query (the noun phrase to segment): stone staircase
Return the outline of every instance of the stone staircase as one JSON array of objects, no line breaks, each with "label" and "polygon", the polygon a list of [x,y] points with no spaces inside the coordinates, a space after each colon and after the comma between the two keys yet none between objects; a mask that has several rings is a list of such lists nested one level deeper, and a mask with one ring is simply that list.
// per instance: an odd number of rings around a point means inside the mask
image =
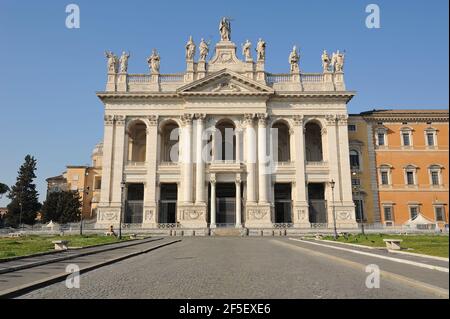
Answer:
[{"label": "stone staircase", "polygon": [[227,227],[228,228],[218,228],[211,230],[211,232],[213,236],[228,237],[241,237],[244,230],[243,229]]}]

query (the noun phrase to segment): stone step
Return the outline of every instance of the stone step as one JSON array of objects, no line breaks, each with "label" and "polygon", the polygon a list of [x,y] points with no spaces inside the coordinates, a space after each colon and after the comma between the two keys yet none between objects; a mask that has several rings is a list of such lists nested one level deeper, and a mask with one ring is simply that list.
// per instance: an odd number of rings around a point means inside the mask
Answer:
[{"label": "stone step", "polygon": [[233,228],[215,228],[217,229],[213,229],[212,231],[215,236],[219,236],[236,237],[240,237],[241,235],[241,229]]}]

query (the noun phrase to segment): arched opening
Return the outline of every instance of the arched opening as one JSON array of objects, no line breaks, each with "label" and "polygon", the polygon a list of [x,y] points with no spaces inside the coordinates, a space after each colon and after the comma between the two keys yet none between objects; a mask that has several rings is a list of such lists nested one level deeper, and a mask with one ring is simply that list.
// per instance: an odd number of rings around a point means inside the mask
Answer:
[{"label": "arched opening", "polygon": [[[277,162],[290,162],[290,139],[289,128],[287,124],[280,121],[275,123],[272,127],[275,130],[273,134],[276,132],[276,140],[277,144],[274,147],[274,152],[277,156],[275,160]],[[275,143],[275,137],[274,140]]]},{"label": "arched opening", "polygon": [[134,121],[129,127],[127,132],[128,138],[128,162],[145,162],[146,156],[146,140],[147,136],[146,129],[147,128],[145,123],[141,121]]},{"label": "arched opening", "polygon": [[178,124],[174,121],[169,121],[162,126],[161,133],[161,150],[160,157],[162,162],[178,162],[179,152],[179,128]]},{"label": "arched opening", "polygon": [[323,160],[322,139],[321,128],[318,124],[314,122],[310,122],[305,125],[305,133],[306,157],[306,161],[311,162],[320,162]]},{"label": "arched opening", "polygon": [[236,159],[236,145],[235,126],[232,121],[227,119],[219,121],[216,125],[216,132],[215,136],[216,140],[215,145],[215,160],[231,161]]}]

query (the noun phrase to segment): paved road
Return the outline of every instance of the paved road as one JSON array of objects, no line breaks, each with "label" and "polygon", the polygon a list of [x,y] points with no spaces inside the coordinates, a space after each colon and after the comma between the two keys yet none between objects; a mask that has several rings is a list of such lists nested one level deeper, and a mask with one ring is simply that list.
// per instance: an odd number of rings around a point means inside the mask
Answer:
[{"label": "paved road", "polygon": [[[12,294],[16,295],[17,290],[28,289],[42,283],[46,283],[51,279],[55,281],[60,278],[65,278],[67,274],[66,267],[73,264],[77,265],[81,271],[94,268],[104,264],[109,263],[145,252],[158,247],[162,245],[166,245],[179,240],[171,238],[157,238],[140,241],[136,241],[134,245],[126,245],[114,246],[109,250],[103,250],[94,254],[77,256],[67,260],[57,261],[50,263],[9,272],[0,275],[0,296],[9,296]],[[45,259],[49,256],[43,256]]]},{"label": "paved road", "polygon": [[[448,289],[448,273],[426,269],[372,257],[359,255],[306,243],[292,241],[287,238],[183,238],[181,242],[89,272],[81,276],[80,289],[69,289],[61,282],[26,294],[21,298],[438,298],[431,285]],[[375,263],[384,271],[388,271],[388,275],[382,275],[380,289],[368,289],[365,284],[366,278],[365,265]],[[416,277],[427,285],[405,281],[405,277]],[[397,278],[396,273],[404,276]]]}]

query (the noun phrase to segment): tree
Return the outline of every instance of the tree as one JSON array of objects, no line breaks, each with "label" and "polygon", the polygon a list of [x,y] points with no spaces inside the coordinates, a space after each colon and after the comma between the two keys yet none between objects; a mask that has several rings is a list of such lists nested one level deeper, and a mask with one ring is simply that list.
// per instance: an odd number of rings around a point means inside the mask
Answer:
[{"label": "tree", "polygon": [[19,168],[16,184],[11,189],[7,197],[12,200],[7,207],[9,212],[6,216],[6,223],[12,226],[16,226],[20,223],[30,224],[34,224],[35,222],[36,215],[41,206],[38,200],[38,193],[36,189],[36,185],[32,182],[36,177],[35,173],[37,161],[33,156],[26,155],[24,164]]},{"label": "tree", "polygon": [[6,184],[0,183],[0,198],[2,198],[2,196],[6,193],[10,191],[10,189]]},{"label": "tree", "polygon": [[41,212],[43,221],[46,222],[52,221],[57,222],[61,224],[78,221],[81,211],[81,200],[78,192],[72,191],[62,191],[58,192],[54,192],[49,194],[46,200],[43,205]]}]

